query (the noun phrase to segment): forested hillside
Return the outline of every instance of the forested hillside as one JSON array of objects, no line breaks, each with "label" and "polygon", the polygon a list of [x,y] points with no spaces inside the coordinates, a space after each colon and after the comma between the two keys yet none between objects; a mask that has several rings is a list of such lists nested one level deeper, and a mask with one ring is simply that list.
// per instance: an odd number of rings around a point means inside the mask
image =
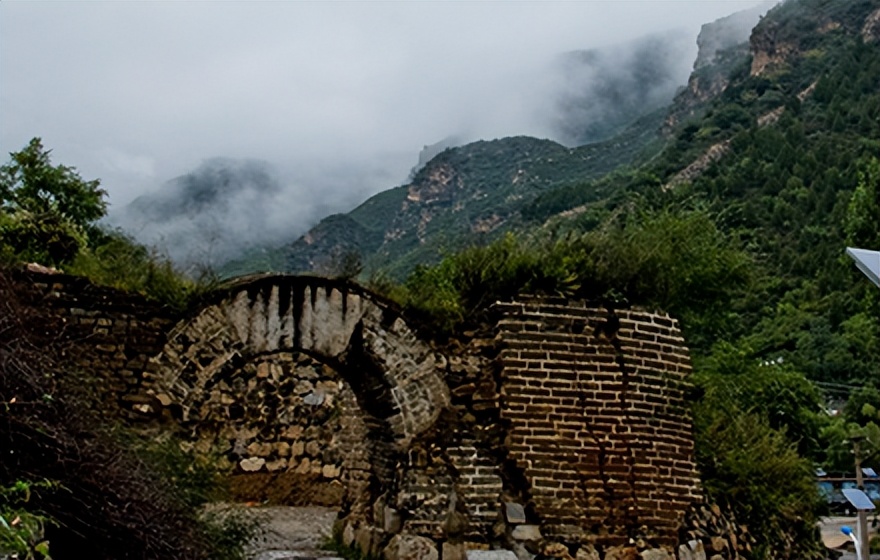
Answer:
[{"label": "forested hillside", "polygon": [[[872,448],[862,460],[874,461],[880,440],[880,319],[880,294],[844,255],[845,246],[880,247],[880,1],[790,0],[771,10],[753,30],[748,46],[726,49],[709,66],[701,66],[668,113],[664,135],[643,144],[642,159],[631,159],[610,173],[582,177],[538,191],[508,220],[510,235],[490,243],[470,237],[471,248],[448,256],[435,266],[417,266],[403,286],[375,283],[441,328],[460,328],[484,313],[492,302],[525,291],[603,300],[610,305],[635,304],[664,309],[680,318],[695,359],[697,383],[703,393],[695,410],[700,465],[709,494],[768,535],[803,531],[791,541],[767,536],[755,558],[810,557],[811,528],[781,511],[818,512],[812,488],[812,467],[851,472],[853,464],[847,438],[858,433],[867,435]],[[407,268],[417,264],[399,253],[393,256]],[[364,263],[375,264],[375,253],[364,253]],[[827,412],[848,400],[840,415]]]},{"label": "forested hillside", "polygon": [[[356,276],[422,320],[438,339],[472,329],[492,313],[492,303],[526,292],[592,300],[610,307],[639,306],[663,310],[679,319],[694,361],[694,417],[697,460],[708,497],[750,530],[756,544],[746,557],[762,560],[824,558],[814,530],[817,516],[826,511],[815,488],[814,468],[850,473],[854,466],[850,438],[865,435],[862,462],[877,468],[880,455],[880,293],[843,255],[847,245],[880,250],[880,0],[789,0],[772,9],[753,30],[748,43],[725,45],[700,63],[672,106],[643,116],[613,140],[575,148],[524,137],[479,142],[441,152],[416,173],[411,183],[376,195],[351,212],[328,217],[304,237],[283,247],[252,254],[225,267],[224,274],[271,270]],[[202,287],[175,274],[171,265],[116,233],[103,232],[96,222],[107,208],[97,182],[82,181],[72,168],[50,166],[48,155],[37,138],[0,172],[0,259],[6,263],[36,261],[144,294],[178,308],[189,304]],[[9,498],[18,474],[0,468],[0,514],[22,504]],[[0,375],[0,400],[7,403],[20,377]],[[18,372],[22,355],[8,362]]]},{"label": "forested hillside", "polygon": [[[606,210],[633,203],[645,208],[696,206],[710,212],[719,228],[740,243],[754,261],[754,278],[748,289],[731,309],[725,337],[737,339],[759,357],[790,362],[816,380],[865,382],[874,378],[878,372],[876,302],[869,285],[842,256],[846,245],[878,247],[878,240],[877,158],[880,147],[880,51],[876,26],[877,2],[831,2],[805,1],[785,3],[770,13],[752,33],[751,56],[739,62],[724,93],[712,103],[704,118],[683,124],[662,154],[635,172],[601,179],[597,184],[614,184],[615,201],[602,207]],[[538,221],[574,207],[590,197],[588,189],[576,188],[540,196],[530,215]],[[587,213],[565,220],[550,220],[557,227],[590,228],[596,219]]]},{"label": "forested hillside", "polygon": [[408,185],[380,193],[349,214],[332,216],[292,245],[230,265],[227,273],[263,268],[336,274],[344,262],[351,272],[401,279],[419,264],[429,264],[462,247],[487,243],[510,231],[524,238],[560,238],[604,229],[645,212],[698,210],[707,213],[717,229],[740,246],[751,261],[750,282],[723,312],[699,319],[700,328],[693,333],[695,350],[705,352],[719,339],[740,345],[757,358],[790,363],[814,380],[858,383],[870,380],[878,365],[876,299],[842,254],[846,245],[878,245],[877,160],[880,144],[880,52],[876,0],[791,0],[772,9],[755,28],[748,43],[733,44],[724,26],[704,29],[700,43],[713,45],[699,59],[690,83],[670,108],[644,116],[623,135],[603,143],[569,150],[551,142],[518,137],[448,149],[429,162]]}]

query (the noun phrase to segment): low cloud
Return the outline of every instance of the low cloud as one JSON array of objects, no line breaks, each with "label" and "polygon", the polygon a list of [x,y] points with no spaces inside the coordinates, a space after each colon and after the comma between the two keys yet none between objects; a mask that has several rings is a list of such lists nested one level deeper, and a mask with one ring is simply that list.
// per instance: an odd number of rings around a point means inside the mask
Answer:
[{"label": "low cloud", "polygon": [[[660,65],[674,76],[686,76],[696,54],[696,37],[701,24],[758,3],[753,1],[684,2],[667,0],[578,2],[140,2],[0,3],[0,150],[19,151],[34,136],[41,136],[59,163],[75,166],[87,179],[102,178],[116,222],[124,222],[126,204],[217,157],[270,162],[280,190],[267,205],[253,201],[259,218],[285,204],[281,219],[290,232],[303,231],[325,212],[348,210],[367,196],[405,181],[422,147],[452,136],[466,140],[526,134],[570,143],[591,139],[590,123],[609,109],[584,92],[635,91],[624,84],[641,82],[640,74],[629,71],[643,56],[613,50],[637,38],[676,28],[665,40],[674,47]],[[581,65],[575,75],[561,71],[560,55],[597,47],[609,54],[596,64]],[[654,103],[656,95],[668,96],[669,83],[637,93],[632,99]],[[615,79],[596,85],[594,77],[621,69]],[[149,226],[125,225],[137,233]],[[570,106],[560,113],[558,100]],[[264,230],[258,221],[250,229]]]}]

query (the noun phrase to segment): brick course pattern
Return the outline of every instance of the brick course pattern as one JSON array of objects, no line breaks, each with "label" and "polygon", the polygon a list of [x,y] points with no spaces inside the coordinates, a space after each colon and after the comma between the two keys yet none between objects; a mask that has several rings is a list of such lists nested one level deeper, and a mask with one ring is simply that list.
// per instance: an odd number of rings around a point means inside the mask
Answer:
[{"label": "brick course pattern", "polygon": [[108,416],[120,416],[131,421],[151,421],[161,405],[147,393],[155,379],[155,368],[150,365],[150,359],[161,351],[165,343],[165,334],[178,320],[170,310],[141,296],[106,287],[96,286],[84,278],[65,274],[44,274],[20,271],[15,271],[11,274],[22,302],[40,309],[52,318],[57,329],[55,336],[71,371],[86,371],[101,378],[103,382],[90,388],[96,392]]},{"label": "brick course pattern", "polygon": [[508,453],[525,475],[535,514],[539,517],[545,536],[571,541],[586,538],[602,547],[622,545],[638,534],[664,546],[673,547],[688,508],[699,498],[699,483],[693,455],[692,422],[686,397],[689,358],[675,321],[667,316],[637,311],[613,311],[555,300],[534,300],[498,305],[501,317],[498,328],[503,347],[501,354],[501,419],[509,424]]},{"label": "brick course pattern", "polygon": [[98,374],[105,382],[98,387],[108,412],[132,419],[173,421],[198,444],[223,447],[231,459],[259,470],[250,474],[297,473],[327,486],[320,494],[348,512],[349,534],[368,535],[363,542],[384,543],[399,531],[448,542],[456,511],[468,519],[455,538],[487,544],[508,538],[498,533],[505,501],[523,504],[527,518],[548,540],[607,550],[641,539],[674,551],[689,508],[701,507],[698,475],[695,469],[688,394],[689,358],[675,321],[667,316],[632,310],[609,310],[557,299],[530,299],[496,304],[497,324],[439,345],[420,337],[394,305],[353,284],[316,278],[277,276],[242,280],[217,292],[196,314],[183,318],[145,299],[62,274],[22,274],[17,279],[28,304],[46,309],[55,318],[71,364]]}]

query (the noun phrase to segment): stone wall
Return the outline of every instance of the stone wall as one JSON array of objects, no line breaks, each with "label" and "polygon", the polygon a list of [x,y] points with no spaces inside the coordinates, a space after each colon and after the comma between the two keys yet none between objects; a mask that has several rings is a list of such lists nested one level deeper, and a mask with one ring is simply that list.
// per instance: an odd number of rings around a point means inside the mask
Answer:
[{"label": "stone wall", "polygon": [[284,352],[262,356],[228,369],[206,381],[202,391],[189,402],[190,412],[180,426],[198,451],[218,454],[233,474],[233,492],[239,499],[290,505],[341,506],[346,495],[357,496],[363,494],[363,482],[369,479],[370,469],[366,447],[366,428],[353,392],[333,368],[305,354]]},{"label": "stone wall", "polygon": [[95,285],[81,277],[57,273],[51,274],[19,270],[10,272],[22,302],[40,309],[51,318],[57,330],[57,339],[72,372],[79,370],[97,374],[102,382],[92,387],[110,415],[120,415],[127,420],[142,421],[153,419],[159,409],[158,403],[147,394],[155,381],[155,367],[151,365],[151,359],[162,351],[165,343],[165,334],[177,321],[175,314],[166,308],[141,296]]},{"label": "stone wall", "polygon": [[[694,529],[701,505],[693,455],[687,376],[690,370],[686,347],[671,317],[633,310],[610,310],[562,300],[526,298],[496,305],[496,323],[439,344],[422,336],[393,305],[353,284],[316,278],[264,277],[242,281],[217,292],[197,313],[181,318],[146,300],[65,275],[23,275],[30,304],[48,309],[56,316],[72,362],[99,374],[107,407],[129,418],[171,421],[196,450],[217,452],[228,461],[242,498],[340,506],[346,540],[374,553],[406,537],[429,539],[450,558],[456,548],[510,547],[525,557],[540,552],[550,557],[612,558],[619,549],[676,551],[679,544],[720,547],[718,536]],[[726,557],[735,558],[739,542],[728,541]]]}]

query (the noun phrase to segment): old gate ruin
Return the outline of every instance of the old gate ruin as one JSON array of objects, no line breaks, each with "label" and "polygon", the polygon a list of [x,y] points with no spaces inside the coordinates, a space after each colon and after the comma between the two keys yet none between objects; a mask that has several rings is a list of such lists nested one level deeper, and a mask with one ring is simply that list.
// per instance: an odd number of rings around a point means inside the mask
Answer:
[{"label": "old gate ruin", "polygon": [[694,461],[688,385],[689,357],[675,321],[667,316],[629,309],[611,309],[552,298],[528,298],[495,304],[492,324],[441,342],[428,339],[394,304],[353,283],[322,278],[275,275],[238,280],[213,293],[195,313],[181,318],[141,299],[65,275],[29,275],[37,295],[61,316],[74,343],[73,359],[106,375],[106,405],[133,421],[173,424],[195,449],[220,453],[245,492],[284,503],[333,505],[340,509],[339,531],[347,542],[376,553],[405,538],[427,538],[445,558],[460,557],[460,549],[494,546],[529,549],[555,542],[581,557],[637,543],[641,549],[660,548],[674,554],[687,539],[686,516],[702,500]]}]

